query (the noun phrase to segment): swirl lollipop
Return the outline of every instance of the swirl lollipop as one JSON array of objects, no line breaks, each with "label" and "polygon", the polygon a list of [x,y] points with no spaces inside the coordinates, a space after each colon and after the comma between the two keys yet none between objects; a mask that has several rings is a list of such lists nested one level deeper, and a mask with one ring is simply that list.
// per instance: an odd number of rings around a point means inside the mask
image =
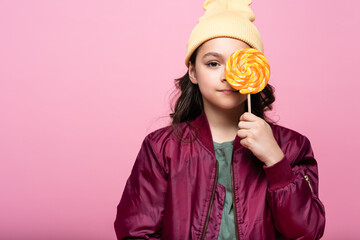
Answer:
[{"label": "swirl lollipop", "polygon": [[231,86],[235,89],[239,90],[240,94],[248,94],[248,109],[250,113],[251,111],[250,94],[254,94],[259,92],[263,90],[267,84],[270,76],[270,67],[267,60],[263,54],[256,49],[248,48],[242,48],[233,53],[227,61],[225,69],[225,75],[226,79]]}]

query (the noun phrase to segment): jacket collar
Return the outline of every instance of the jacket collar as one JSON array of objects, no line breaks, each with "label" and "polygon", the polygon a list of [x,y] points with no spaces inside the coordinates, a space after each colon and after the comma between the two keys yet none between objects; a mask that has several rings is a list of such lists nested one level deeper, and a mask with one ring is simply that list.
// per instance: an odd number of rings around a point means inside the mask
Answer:
[{"label": "jacket collar", "polygon": [[[195,129],[198,138],[207,149],[214,153],[215,152],[214,147],[213,141],[209,124],[205,112],[203,111],[196,119],[191,122],[192,127]],[[236,136],[233,145],[233,151],[234,151],[242,147],[240,143],[240,139],[237,134]]]}]

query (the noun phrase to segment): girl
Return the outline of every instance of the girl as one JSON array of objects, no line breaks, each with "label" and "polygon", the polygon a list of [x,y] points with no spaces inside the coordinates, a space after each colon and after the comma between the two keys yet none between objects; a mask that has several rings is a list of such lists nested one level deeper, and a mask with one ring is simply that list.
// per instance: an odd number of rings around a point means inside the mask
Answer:
[{"label": "girl", "polygon": [[319,239],[323,234],[325,222],[324,208],[318,197],[318,183],[317,166],[308,138],[292,130],[271,123],[263,113],[274,103],[273,88],[269,85],[261,92],[252,96],[253,113],[247,113],[247,103],[246,96],[231,88],[224,77],[224,67],[229,56],[238,49],[250,47],[263,51],[260,34],[253,24],[254,16],[250,8],[251,0],[207,0],[204,4],[205,13],[199,20],[198,24],[193,30],[187,45],[187,54],[185,60],[188,70],[184,77],[177,79],[177,87],[182,91],[176,102],[174,111],[171,115],[172,125],[158,130],[150,134],[145,138],[117,209],[115,228],[118,239],[255,239]]}]

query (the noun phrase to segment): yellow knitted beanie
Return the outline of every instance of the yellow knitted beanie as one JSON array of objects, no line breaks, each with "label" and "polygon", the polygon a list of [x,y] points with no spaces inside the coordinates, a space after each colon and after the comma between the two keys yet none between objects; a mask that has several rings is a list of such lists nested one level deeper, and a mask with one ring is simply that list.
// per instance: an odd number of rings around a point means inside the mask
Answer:
[{"label": "yellow knitted beanie", "polygon": [[193,30],[187,43],[187,52],[185,60],[185,63],[188,68],[190,58],[194,51],[203,43],[208,40],[219,37],[228,37],[238,39],[244,41],[253,48],[263,52],[263,46],[260,34],[258,30],[252,22],[255,20],[255,16],[249,6],[253,0],[206,0],[203,5],[205,11],[204,15],[199,18],[198,23]]}]

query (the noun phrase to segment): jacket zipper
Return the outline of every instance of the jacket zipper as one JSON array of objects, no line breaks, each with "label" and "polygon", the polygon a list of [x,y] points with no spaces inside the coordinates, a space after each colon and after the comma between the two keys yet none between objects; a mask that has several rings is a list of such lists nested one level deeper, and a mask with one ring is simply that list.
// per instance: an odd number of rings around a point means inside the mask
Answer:
[{"label": "jacket zipper", "polygon": [[205,237],[208,225],[210,219],[210,215],[212,207],[215,194],[216,186],[217,186],[218,176],[218,162],[216,159],[216,169],[215,178],[212,191],[210,202],[209,206],[206,220],[204,228],[202,234],[201,239],[203,240]]},{"label": "jacket zipper", "polygon": [[238,230],[237,219],[237,215],[235,199],[234,182],[233,171],[233,167],[231,163],[231,171],[232,187],[232,197],[233,201],[234,215],[234,219],[236,235],[236,239],[239,239],[238,232],[239,232]]},{"label": "jacket zipper", "polygon": [[313,190],[313,189],[310,183],[308,176],[305,174],[304,177],[306,181],[307,181],[312,193],[314,193]]}]

